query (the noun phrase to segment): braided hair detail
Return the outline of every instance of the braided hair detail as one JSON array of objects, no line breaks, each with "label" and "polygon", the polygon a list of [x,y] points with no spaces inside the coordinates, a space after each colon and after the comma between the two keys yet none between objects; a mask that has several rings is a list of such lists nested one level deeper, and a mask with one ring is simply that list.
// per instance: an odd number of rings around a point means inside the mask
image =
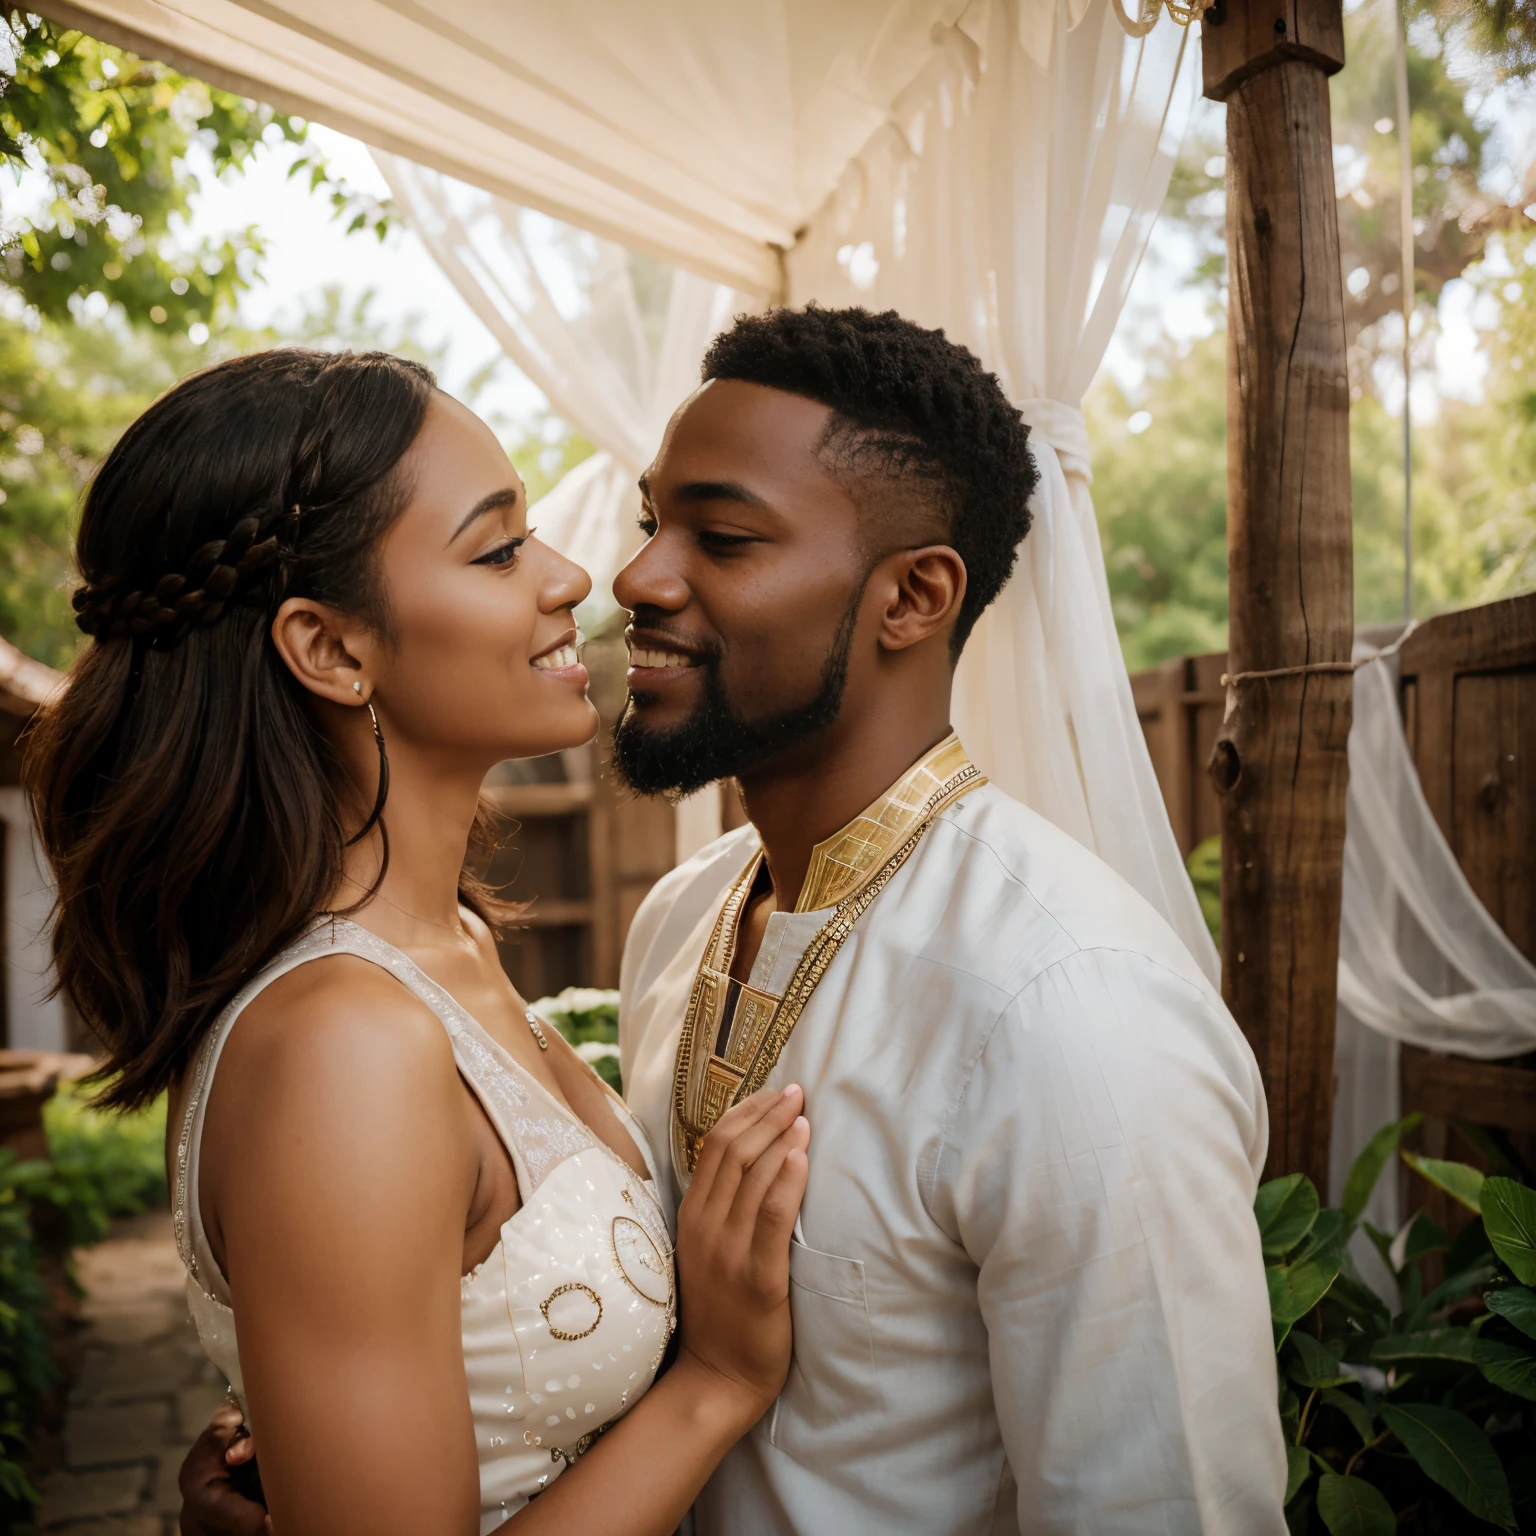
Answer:
[{"label": "braided hair detail", "polygon": [[171,649],[194,629],[211,627],[240,597],[293,559],[292,536],[296,534],[300,509],[296,506],[272,522],[272,530],[262,537],[263,519],[252,514],[239,520],[225,537],[204,543],[191,557],[183,571],[166,572],[150,587],[129,589],[121,579],[101,584],[85,582],[71,597],[79,629],[101,641],[127,636],[145,640],[156,649]]}]

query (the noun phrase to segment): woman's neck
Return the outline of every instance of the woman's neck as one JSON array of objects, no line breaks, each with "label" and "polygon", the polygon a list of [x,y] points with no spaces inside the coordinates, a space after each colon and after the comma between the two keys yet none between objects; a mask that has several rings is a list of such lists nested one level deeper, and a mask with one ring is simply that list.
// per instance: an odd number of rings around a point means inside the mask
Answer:
[{"label": "woman's neck", "polygon": [[[342,880],[330,906],[341,912],[367,897],[366,903],[352,916],[365,927],[401,948],[436,945],[465,936],[459,915],[458,888],[483,776],[479,770],[433,763],[403,745],[390,745],[390,787],[381,818],[388,834],[389,862],[380,881],[384,843],[379,828],[346,851]],[[359,781],[370,787],[377,782],[375,764]]]}]

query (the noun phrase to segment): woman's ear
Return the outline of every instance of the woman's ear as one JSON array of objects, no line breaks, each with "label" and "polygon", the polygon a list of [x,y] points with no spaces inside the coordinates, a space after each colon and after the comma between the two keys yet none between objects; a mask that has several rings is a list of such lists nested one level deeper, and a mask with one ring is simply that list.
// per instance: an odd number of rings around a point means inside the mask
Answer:
[{"label": "woman's ear", "polygon": [[270,632],[277,651],[298,682],[315,696],[336,703],[355,704],[359,695],[353,684],[360,681],[364,699],[373,692],[373,681],[366,673],[373,648],[368,630],[358,621],[344,616],[331,607],[305,598],[286,598],[272,621]]},{"label": "woman's ear", "polygon": [[905,650],[935,635],[947,636],[952,632],[966,588],[967,576],[963,560],[951,546],[934,545],[901,552],[892,558],[891,585],[881,620],[879,643],[884,650]]}]

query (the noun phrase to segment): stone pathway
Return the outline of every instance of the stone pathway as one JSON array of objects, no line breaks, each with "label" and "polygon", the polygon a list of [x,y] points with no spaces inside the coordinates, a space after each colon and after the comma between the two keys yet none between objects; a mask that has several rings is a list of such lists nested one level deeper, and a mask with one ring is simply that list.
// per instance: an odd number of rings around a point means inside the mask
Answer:
[{"label": "stone pathway", "polygon": [[176,1477],[187,1448],[223,1398],[226,1384],[202,1354],[187,1312],[184,1271],[176,1253],[169,1214],[157,1213],[116,1222],[110,1240],[77,1253],[77,1274],[87,1294],[82,1307],[82,1366],[70,1396],[63,1434],[63,1465],[42,1480],[41,1528],[70,1536],[175,1536],[180,1502]]}]

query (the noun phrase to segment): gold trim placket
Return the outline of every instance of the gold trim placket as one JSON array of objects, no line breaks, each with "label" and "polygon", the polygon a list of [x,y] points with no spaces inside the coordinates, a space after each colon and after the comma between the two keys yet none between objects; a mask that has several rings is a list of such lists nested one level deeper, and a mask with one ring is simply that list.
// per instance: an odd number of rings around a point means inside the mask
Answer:
[{"label": "gold trim placket", "polygon": [[[764,1085],[817,986],[860,919],[914,851],[935,819],[965,794],[987,782],[952,734],[916,763],[862,815],[816,846],[795,911],[815,911],[836,903],[830,917],[809,942],[781,998],[733,980],[730,976],[742,915],[763,861],[758,851],[729,890],[715,922],[692,987],[678,1046],[671,1121],[673,1166],[682,1187],[689,1184],[703,1138],[726,1110]],[[733,991],[736,999],[725,1043],[719,1037],[724,1007]]]}]

